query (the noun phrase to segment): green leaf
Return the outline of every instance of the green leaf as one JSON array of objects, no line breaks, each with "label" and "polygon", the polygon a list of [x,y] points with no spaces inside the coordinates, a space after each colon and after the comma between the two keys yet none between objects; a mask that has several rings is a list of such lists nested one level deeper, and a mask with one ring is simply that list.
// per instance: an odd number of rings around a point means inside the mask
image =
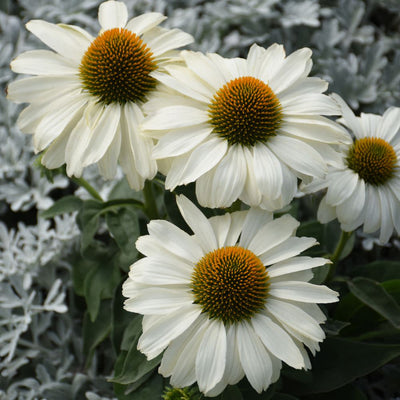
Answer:
[{"label": "green leaf", "polygon": [[84,285],[84,294],[87,305],[87,309],[89,313],[92,322],[96,320],[99,310],[101,299],[112,298],[113,293],[121,278],[119,269],[117,267],[113,267],[111,261],[106,258],[103,262],[91,268],[85,278]]},{"label": "green leaf", "polygon": [[72,196],[66,196],[62,198],[57,201],[48,209],[39,213],[39,217],[47,219],[58,215],[72,212],[77,211],[82,207],[83,200],[77,197],[70,195]]},{"label": "green leaf", "polygon": [[398,329],[400,329],[400,307],[392,296],[377,282],[373,280],[361,277],[359,277],[347,282],[350,292],[363,303],[377,312],[389,321],[392,325]]},{"label": "green leaf", "polygon": [[387,261],[380,260],[361,266],[355,268],[353,272],[353,276],[360,276],[372,279],[376,281],[382,282],[395,279],[400,279],[400,262],[394,261]]},{"label": "green leaf", "polygon": [[140,386],[137,389],[135,385],[126,385],[114,384],[114,389],[117,396],[119,400],[157,400],[161,398],[163,391],[163,380],[161,376],[155,373],[150,376],[150,379],[146,379],[145,384],[144,383]]},{"label": "green leaf", "polygon": [[119,366],[118,370],[116,369],[114,377],[109,381],[116,383],[127,385],[137,381],[150,372],[160,363],[162,355],[159,356],[149,361],[146,358],[137,348],[137,344],[141,333],[141,316],[136,315],[126,330],[122,342],[121,347],[122,351],[128,349],[128,351],[124,356],[123,362],[121,359],[118,360]]},{"label": "green leaf", "polygon": [[367,375],[400,355],[400,345],[389,345],[366,343],[336,337],[326,339],[321,346],[321,350],[312,362],[312,371],[306,372],[288,370],[285,375],[291,380],[290,386],[297,395],[306,394],[328,392],[339,388],[351,382],[360,377]]},{"label": "green leaf", "polygon": [[322,326],[326,334],[331,335],[338,335],[342,329],[346,328],[345,327],[350,325],[350,323],[348,322],[336,320],[329,318],[327,320]]},{"label": "green leaf", "polygon": [[88,200],[84,202],[80,211],[78,214],[77,219],[78,225],[82,233],[81,238],[81,247],[82,251],[86,250],[92,242],[94,236],[97,231],[99,223],[99,218],[103,210],[103,205],[100,201],[94,200]]},{"label": "green leaf", "polygon": [[84,354],[87,358],[86,364],[86,368],[90,367],[91,360],[93,356],[95,348],[103,341],[107,338],[111,330],[111,301],[102,301],[100,307],[100,311],[95,321],[90,320],[88,312],[86,312],[83,321],[83,350]]}]

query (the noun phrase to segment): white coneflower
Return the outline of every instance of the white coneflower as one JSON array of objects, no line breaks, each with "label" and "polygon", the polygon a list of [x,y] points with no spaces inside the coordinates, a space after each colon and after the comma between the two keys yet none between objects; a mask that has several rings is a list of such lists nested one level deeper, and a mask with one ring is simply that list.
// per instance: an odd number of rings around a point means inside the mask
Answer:
[{"label": "white coneflower", "polygon": [[146,104],[146,109],[149,114],[143,125],[146,134],[158,141],[153,153],[154,157],[160,161],[160,168],[166,175],[166,188],[172,190],[178,185],[196,181],[196,194],[201,205],[209,207],[228,207],[238,198],[252,206],[260,206],[271,211],[287,205],[297,191],[297,178],[325,176],[326,160],[331,158],[331,143],[339,143],[347,139],[343,128],[321,115],[336,115],[340,112],[334,101],[322,93],[327,89],[328,83],[321,79],[308,77],[312,65],[310,48],[303,48],[286,57],[282,46],[275,44],[266,49],[253,44],[246,59],[226,59],[216,54],[206,54],[185,51],[181,54],[187,65],[166,67],[169,74],[158,73],[154,75],[169,89]]},{"label": "white coneflower", "polygon": [[195,234],[190,235],[167,221],[155,220],[148,224],[149,235],[140,237],[135,245],[145,257],[133,264],[123,289],[126,310],[143,314],[143,333],[137,346],[150,360],[164,351],[159,371],[165,377],[171,376],[171,386],[184,387],[197,382],[200,390],[209,396],[216,396],[229,384],[235,384],[245,376],[257,392],[261,392],[279,378],[282,361],[295,368],[311,368],[305,345],[314,353],[325,336],[319,325],[327,319],[315,303],[328,303],[337,301],[337,293],[324,286],[308,283],[313,275],[310,269],[327,263],[327,259],[298,256],[302,251],[316,244],[316,239],[293,236],[299,223],[289,215],[273,220],[270,213],[257,208],[207,219],[185,196],[179,196],[177,201],[183,217]]},{"label": "white coneflower", "polygon": [[143,119],[142,107],[150,93],[156,88],[157,80],[152,74],[172,62],[176,55],[172,50],[192,42],[191,36],[177,29],[167,30],[156,26],[166,18],[158,13],[143,14],[128,21],[127,7],[120,1],[106,1],[99,6],[99,20],[101,30],[96,38],[78,27],[62,24],[57,25],[40,20],[33,20],[26,25],[27,29],[53,50],[36,50],[25,52],[12,61],[11,67],[14,72],[36,76],[12,82],[8,88],[8,98],[19,103],[32,103],[19,115],[18,126],[23,132],[33,134],[35,152],[46,150],[41,162],[48,168],[56,168],[66,163],[68,175],[80,176],[84,167],[97,162],[101,173],[107,180],[114,176],[119,161],[131,186],[137,190],[143,187],[145,179],[153,177],[157,170],[155,161],[151,159],[152,140],[141,135],[140,125]]}]

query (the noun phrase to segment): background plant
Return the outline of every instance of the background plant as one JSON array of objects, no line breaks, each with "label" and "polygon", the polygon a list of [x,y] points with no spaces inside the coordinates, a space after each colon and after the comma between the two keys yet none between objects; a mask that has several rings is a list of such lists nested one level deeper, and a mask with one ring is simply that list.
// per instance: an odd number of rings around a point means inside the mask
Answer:
[{"label": "background plant", "polygon": [[[0,398],[9,399],[146,399],[160,398],[166,382],[152,372],[155,366],[146,362],[135,349],[141,321],[123,311],[119,285],[124,279],[128,266],[138,256],[133,244],[138,235],[145,233],[145,225],[149,218],[162,217],[181,225],[172,193],[164,193],[157,179],[141,194],[131,191],[122,176],[111,182],[101,181],[95,167],[85,171],[84,177],[104,201],[93,199],[87,191],[65,177],[62,170],[45,177],[36,164],[29,137],[21,134],[14,124],[21,108],[5,100],[5,87],[14,78],[9,68],[10,60],[23,51],[38,47],[38,41],[24,29],[23,23],[38,17],[53,22],[74,23],[95,33],[98,29],[96,15],[100,1],[94,0],[8,0],[0,5],[0,83],[2,87],[0,95],[0,211],[2,218],[0,226],[0,357]],[[223,56],[244,56],[253,42],[265,47],[274,42],[284,43],[288,53],[303,46],[313,48],[314,74],[329,80],[331,91],[339,93],[356,112],[382,113],[387,107],[400,104],[400,20],[400,6],[396,0],[343,0],[325,1],[227,0],[211,1],[189,0],[126,0],[131,15],[153,10],[168,15],[167,26],[181,28],[195,37],[194,49],[219,52]],[[400,271],[398,239],[394,238],[384,247],[377,246],[372,237],[356,233],[348,241],[341,254],[336,277],[331,286],[342,293],[340,304],[327,310],[331,318],[325,326],[329,338],[315,360],[312,373],[285,370],[279,383],[259,397],[243,383],[238,389],[232,388],[223,396],[230,399],[271,398],[275,399],[396,398],[400,373],[398,361],[400,350],[399,327]],[[318,200],[315,196],[296,199],[289,211],[303,222],[297,234],[317,237],[321,244],[311,255],[333,254],[341,231],[335,222],[323,226],[314,221]],[[321,283],[327,271],[321,270],[314,280]],[[192,186],[182,190],[190,195]],[[153,193],[156,202],[149,203]]]}]

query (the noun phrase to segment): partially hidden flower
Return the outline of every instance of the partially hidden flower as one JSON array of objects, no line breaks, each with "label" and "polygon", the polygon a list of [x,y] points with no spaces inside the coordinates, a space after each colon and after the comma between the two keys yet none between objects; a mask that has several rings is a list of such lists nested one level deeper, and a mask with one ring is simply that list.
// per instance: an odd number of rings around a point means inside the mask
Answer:
[{"label": "partially hidden flower", "polygon": [[148,224],[149,235],[140,237],[136,244],[138,250],[146,256],[131,266],[129,276],[123,286],[123,295],[128,298],[125,302],[125,309],[143,315],[143,332],[137,347],[151,360],[164,351],[159,371],[165,377],[171,377],[170,383],[175,387],[187,387],[197,382],[200,390],[208,396],[217,396],[228,385],[237,383],[245,376],[256,391],[260,393],[279,378],[282,361],[294,368],[311,368],[306,346],[314,355],[325,335],[320,325],[327,319],[316,303],[329,303],[337,301],[337,293],[325,286],[308,283],[313,276],[312,268],[326,264],[329,260],[298,255],[303,251],[316,244],[315,238],[293,236],[299,224],[293,217],[286,215],[274,220],[271,213],[257,208],[214,217],[207,219],[197,207],[184,196],[178,196],[177,202],[183,217],[194,234],[190,235],[168,221],[154,220]]},{"label": "partially hidden flower", "polygon": [[40,20],[33,20],[27,23],[26,28],[51,49],[27,51],[12,61],[11,68],[16,73],[35,75],[11,83],[8,88],[8,99],[18,103],[31,103],[21,113],[17,122],[19,128],[25,133],[33,134],[34,152],[46,151],[41,162],[50,169],[57,168],[65,163],[68,175],[81,176],[84,167],[97,162],[101,174],[108,180],[115,176],[118,160],[121,165],[131,186],[137,190],[142,189],[145,179],[154,177],[157,171],[156,163],[151,158],[152,140],[142,136],[140,127],[143,117],[142,107],[149,95],[156,89],[157,81],[153,74],[176,59],[176,49],[193,41],[191,36],[177,29],[167,30],[157,26],[166,18],[162,14],[153,12],[138,16],[128,21],[127,9],[124,3],[111,0],[100,4],[98,17],[101,29],[96,38],[77,26],[50,23]]},{"label": "partially hidden flower", "polygon": [[181,53],[187,67],[177,65],[166,67],[168,74],[159,72],[155,76],[167,87],[165,91],[145,105],[149,116],[142,125],[146,134],[158,141],[153,153],[166,177],[166,189],[173,190],[176,186],[196,182],[196,194],[200,204],[209,207],[229,207],[237,198],[251,206],[259,206],[270,211],[282,208],[291,201],[297,190],[297,180],[323,176],[326,172],[326,161],[331,159],[334,154],[330,144],[344,141],[348,139],[343,128],[321,115],[339,115],[339,110],[335,102],[323,93],[329,84],[320,78],[308,76],[312,66],[311,49],[303,48],[286,57],[283,46],[275,44],[266,49],[253,44],[246,59],[238,58],[226,59],[216,54],[204,54],[187,51]]},{"label": "partially hidden flower", "polygon": [[372,233],[380,230],[379,239],[381,244],[387,243],[395,229],[400,234],[400,108],[395,107],[389,108],[382,116],[362,113],[358,118],[338,95],[331,95],[340,106],[343,115],[342,122],[352,133],[354,139],[351,143],[340,147],[341,163],[330,166],[325,180],[317,180],[304,188],[309,192],[321,189],[327,189],[327,193],[321,201],[318,211],[318,218],[323,224],[337,218],[343,230],[349,233],[362,225],[364,233]]}]

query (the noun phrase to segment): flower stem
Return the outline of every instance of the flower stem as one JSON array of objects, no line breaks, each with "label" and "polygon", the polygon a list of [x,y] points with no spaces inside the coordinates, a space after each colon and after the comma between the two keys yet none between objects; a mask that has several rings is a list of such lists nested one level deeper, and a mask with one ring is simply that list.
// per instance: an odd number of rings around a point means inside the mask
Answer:
[{"label": "flower stem", "polygon": [[340,238],[338,242],[335,250],[333,254],[329,257],[332,262],[327,278],[328,281],[332,279],[335,274],[336,270],[337,264],[348,240],[351,236],[353,232],[348,232],[342,231],[341,234]]},{"label": "flower stem", "polygon": [[70,179],[78,185],[84,188],[93,198],[102,202],[103,202],[103,200],[99,193],[84,179],[82,178],[73,177]]},{"label": "flower stem", "polygon": [[158,219],[159,217],[156,203],[151,181],[146,181],[144,187],[143,191],[144,199],[144,211],[150,219]]}]

